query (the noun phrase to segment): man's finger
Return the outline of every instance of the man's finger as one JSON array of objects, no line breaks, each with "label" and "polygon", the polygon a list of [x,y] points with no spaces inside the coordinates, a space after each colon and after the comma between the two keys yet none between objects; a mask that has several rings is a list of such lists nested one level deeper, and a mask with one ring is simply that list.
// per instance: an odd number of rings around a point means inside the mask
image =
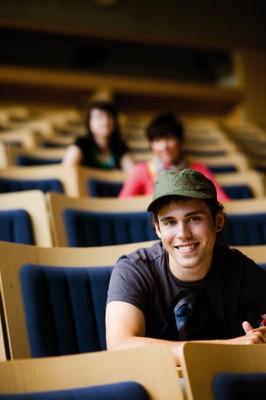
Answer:
[{"label": "man's finger", "polygon": [[246,334],[252,330],[254,329],[251,324],[247,321],[244,321],[242,324],[242,326]]}]

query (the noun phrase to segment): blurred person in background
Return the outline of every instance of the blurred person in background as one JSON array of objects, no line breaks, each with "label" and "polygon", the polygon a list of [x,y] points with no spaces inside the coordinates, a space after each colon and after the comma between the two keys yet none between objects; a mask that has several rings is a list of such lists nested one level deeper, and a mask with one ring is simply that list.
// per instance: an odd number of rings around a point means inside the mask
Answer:
[{"label": "blurred person in background", "polygon": [[201,172],[214,183],[217,191],[219,201],[225,201],[229,199],[228,195],[226,194],[217,182],[214,175],[209,168],[201,163],[197,162],[188,163],[185,158],[185,154],[183,146],[184,142],[184,131],[182,123],[178,120],[174,114],[170,113],[164,113],[155,117],[146,128],[146,136],[153,154],[152,158],[149,161],[136,163],[130,172],[119,194],[120,199],[137,195],[152,195],[155,181],[162,171],[169,170],[182,170],[188,168]]},{"label": "blurred person in background", "polygon": [[86,118],[86,134],[77,138],[74,143],[68,146],[62,161],[65,165],[79,165],[109,170],[114,169],[121,169],[125,171],[130,171],[133,166],[134,162],[129,150],[120,133],[120,128],[119,124],[117,107],[111,98],[104,96],[95,96],[91,98]]}]

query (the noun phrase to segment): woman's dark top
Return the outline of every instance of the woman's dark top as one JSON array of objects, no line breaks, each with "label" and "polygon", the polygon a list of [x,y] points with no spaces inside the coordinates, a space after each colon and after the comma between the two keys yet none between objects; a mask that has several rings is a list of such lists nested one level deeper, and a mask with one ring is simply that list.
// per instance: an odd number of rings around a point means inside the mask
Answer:
[{"label": "woman's dark top", "polygon": [[117,168],[121,169],[121,158],[124,154],[129,152],[129,149],[123,141],[119,140],[114,144],[111,143],[111,147],[112,155],[108,161],[104,162],[101,161],[98,156],[99,152],[95,144],[90,137],[86,136],[87,137],[80,137],[76,139],[75,145],[79,147],[83,155],[83,160],[82,165],[90,167],[105,169],[112,169]]}]

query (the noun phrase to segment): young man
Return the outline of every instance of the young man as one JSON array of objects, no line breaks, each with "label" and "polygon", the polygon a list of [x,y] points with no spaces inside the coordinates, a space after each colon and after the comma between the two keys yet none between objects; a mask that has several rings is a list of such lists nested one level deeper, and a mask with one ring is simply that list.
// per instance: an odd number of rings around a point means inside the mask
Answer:
[{"label": "young man", "polygon": [[162,173],[156,181],[153,198],[147,210],[153,213],[153,219],[156,232],[161,241],[150,247],[141,249],[119,259],[113,271],[109,288],[106,315],[106,333],[108,349],[137,346],[149,343],[167,343],[172,351],[178,365],[179,362],[178,352],[181,341],[189,340],[215,340],[219,343],[251,344],[258,343],[266,343],[266,327],[253,328],[246,318],[246,312],[251,312],[257,316],[266,317],[266,272],[254,262],[239,252],[218,241],[217,236],[224,226],[225,218],[223,207],[217,200],[217,194],[214,184],[200,172],[188,168],[181,171],[167,171]]}]

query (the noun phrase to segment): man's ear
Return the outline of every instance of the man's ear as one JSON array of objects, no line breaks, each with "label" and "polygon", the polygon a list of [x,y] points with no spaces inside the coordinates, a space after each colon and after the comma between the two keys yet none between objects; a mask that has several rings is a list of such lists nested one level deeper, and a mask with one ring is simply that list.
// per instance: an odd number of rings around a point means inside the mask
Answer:
[{"label": "man's ear", "polygon": [[159,227],[155,222],[154,225],[154,227],[157,235],[161,240],[161,233]]},{"label": "man's ear", "polygon": [[216,222],[217,232],[221,231],[223,229],[225,222],[225,216],[224,212],[220,211],[220,213],[219,211],[216,217]]}]

